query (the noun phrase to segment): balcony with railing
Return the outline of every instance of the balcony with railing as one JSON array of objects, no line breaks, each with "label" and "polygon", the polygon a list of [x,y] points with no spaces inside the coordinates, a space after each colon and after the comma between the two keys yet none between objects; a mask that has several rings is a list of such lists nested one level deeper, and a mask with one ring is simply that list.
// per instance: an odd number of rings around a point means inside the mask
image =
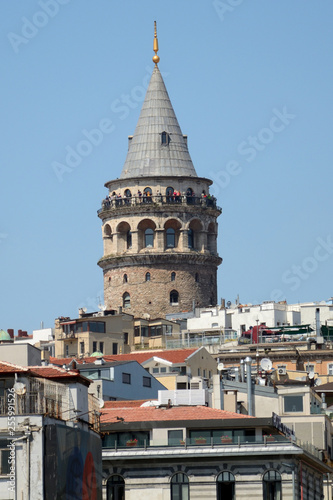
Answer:
[{"label": "balcony with railing", "polygon": [[200,197],[181,195],[176,196],[174,195],[168,195],[146,196],[121,197],[112,197],[107,198],[102,201],[102,208],[98,210],[98,215],[105,211],[111,211],[120,209],[140,206],[144,207],[146,206],[157,205],[174,207],[181,206],[194,206],[209,209],[217,210],[222,212],[221,207],[217,206],[215,197]]}]

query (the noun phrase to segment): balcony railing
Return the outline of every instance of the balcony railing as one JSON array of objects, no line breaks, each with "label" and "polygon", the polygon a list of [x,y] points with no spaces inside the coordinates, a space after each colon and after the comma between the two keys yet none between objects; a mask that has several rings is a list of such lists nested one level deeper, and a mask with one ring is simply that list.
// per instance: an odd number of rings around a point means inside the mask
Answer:
[{"label": "balcony railing", "polygon": [[203,208],[208,208],[223,211],[220,207],[216,205],[216,199],[213,197],[199,197],[182,195],[176,196],[171,195],[169,196],[158,195],[156,196],[139,196],[115,198],[111,197],[102,201],[102,208],[98,210],[98,214],[107,210],[115,210],[121,208],[135,206],[145,206],[154,204],[159,205],[176,206],[180,205],[193,206],[200,206]]}]

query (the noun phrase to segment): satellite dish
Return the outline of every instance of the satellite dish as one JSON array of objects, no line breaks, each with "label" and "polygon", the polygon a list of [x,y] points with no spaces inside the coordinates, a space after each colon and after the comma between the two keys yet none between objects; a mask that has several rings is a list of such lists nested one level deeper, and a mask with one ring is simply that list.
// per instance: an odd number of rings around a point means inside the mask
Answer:
[{"label": "satellite dish", "polygon": [[314,383],[315,386],[319,386],[322,385],[322,380],[319,378],[317,378]]},{"label": "satellite dish", "polygon": [[231,305],[231,301],[228,301],[227,304],[228,307],[232,306]]},{"label": "satellite dish", "polygon": [[312,379],[314,379],[315,373],[313,372],[309,372],[308,374],[308,378],[311,380]]},{"label": "satellite dish", "polygon": [[102,398],[98,398],[98,400],[99,408],[103,408],[105,403],[103,399]]},{"label": "satellite dish", "polygon": [[87,308],[85,307],[82,308],[82,309],[85,314],[87,312]]},{"label": "satellite dish", "polygon": [[20,395],[24,395],[26,392],[26,385],[23,383],[19,382],[15,382],[14,386],[13,387],[16,394],[22,396]]},{"label": "satellite dish", "polygon": [[224,363],[220,362],[217,366],[218,371],[222,371],[224,368]]},{"label": "satellite dish", "polygon": [[143,403],[140,407],[154,407],[159,405],[160,404],[159,401],[153,400],[149,400],[151,401],[147,401]]},{"label": "satellite dish", "polygon": [[100,310],[101,311],[105,311],[106,310],[106,306],[103,304],[99,304],[98,307]]},{"label": "satellite dish", "polygon": [[272,369],[272,361],[268,358],[264,358],[260,361],[260,365],[263,371],[268,371]]}]

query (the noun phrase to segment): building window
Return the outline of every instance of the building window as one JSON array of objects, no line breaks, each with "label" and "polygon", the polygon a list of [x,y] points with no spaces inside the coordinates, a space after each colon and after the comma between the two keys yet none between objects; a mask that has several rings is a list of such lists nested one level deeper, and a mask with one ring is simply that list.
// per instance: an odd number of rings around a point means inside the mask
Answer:
[{"label": "building window", "polygon": [[150,281],[151,276],[149,272],[147,272],[145,276],[145,281]]},{"label": "building window", "polygon": [[198,284],[199,280],[199,275],[197,272],[195,275],[195,282],[197,282]]},{"label": "building window", "polygon": [[124,500],[125,498],[125,483],[123,478],[119,475],[113,475],[108,479],[107,484],[107,499],[118,500]]},{"label": "building window", "polygon": [[217,500],[235,500],[235,479],[232,473],[228,472],[229,471],[224,471],[218,475],[217,480]]},{"label": "building window", "polygon": [[128,230],[126,234],[126,239],[127,249],[131,249],[132,247],[132,234],[130,230]]},{"label": "building window", "polygon": [[123,372],[122,375],[122,383],[127,384],[131,384],[131,374]]},{"label": "building window", "polygon": [[123,294],[123,307],[125,308],[129,308],[130,306],[130,297],[129,292],[128,294],[127,292]]},{"label": "building window", "polygon": [[151,387],[151,378],[149,377],[143,376],[143,387]]},{"label": "building window", "polygon": [[183,473],[177,473],[172,477],[171,482],[171,500],[189,500],[189,481],[187,476]]},{"label": "building window", "polygon": [[274,470],[270,470],[265,473],[263,477],[263,494],[264,500],[281,500],[281,476],[278,472]]},{"label": "building window", "polygon": [[313,373],[315,373],[315,365],[313,364],[306,363],[305,367],[308,374]]},{"label": "building window", "polygon": [[10,469],[9,459],[10,457],[10,450],[7,445],[10,443],[6,440],[1,440],[0,443],[0,475],[9,475]]},{"label": "building window", "polygon": [[167,132],[163,131],[161,134],[161,144],[166,146],[167,145],[170,143],[170,136]]},{"label": "building window", "polygon": [[328,367],[328,375],[333,375],[333,364],[329,364]]},{"label": "building window", "polygon": [[174,272],[172,272],[171,275],[171,281],[175,281],[176,277],[176,273]]},{"label": "building window", "polygon": [[67,344],[65,347],[65,355],[66,357],[69,356],[69,347]]},{"label": "building window", "polygon": [[172,290],[170,293],[170,302],[171,306],[173,304],[178,304],[179,296],[178,292],[176,290]]},{"label": "building window", "polygon": [[117,355],[118,351],[118,345],[117,343],[113,343],[112,346],[112,353],[113,355]]},{"label": "building window", "polygon": [[125,197],[130,198],[132,195],[130,189],[126,189],[124,195],[125,193]]},{"label": "building window", "polygon": [[92,351],[95,352],[97,351],[97,342],[95,341],[93,341],[93,347]]},{"label": "building window", "polygon": [[155,373],[159,373],[159,368],[157,367],[153,367],[152,372],[152,373],[157,374]]},{"label": "building window", "polygon": [[84,354],[85,350],[85,347],[84,342],[80,342],[80,354]]},{"label": "building window", "polygon": [[127,283],[128,282],[128,278],[127,274],[124,274],[123,277],[123,283]]},{"label": "building window", "polygon": [[183,430],[168,430],[168,446],[179,446],[181,440],[182,442],[183,440]]},{"label": "building window", "polygon": [[100,342],[99,347],[99,352],[103,353],[104,351],[104,342]]},{"label": "building window", "polygon": [[166,247],[169,248],[174,248],[175,246],[175,230],[172,228],[168,228],[166,231]]},{"label": "building window", "polygon": [[124,332],[124,344],[127,345],[128,345],[129,340],[129,336],[128,332]]},{"label": "building window", "polygon": [[154,239],[154,233],[153,229],[149,228],[147,229],[146,229],[144,234],[145,238],[145,247],[147,248],[151,248],[153,247]]},{"label": "building window", "polygon": [[188,232],[188,248],[193,249],[194,247],[194,233],[192,229],[189,229]]},{"label": "building window", "polygon": [[301,395],[292,395],[288,396],[284,396],[284,411],[285,413],[294,412],[303,412],[303,396]]}]

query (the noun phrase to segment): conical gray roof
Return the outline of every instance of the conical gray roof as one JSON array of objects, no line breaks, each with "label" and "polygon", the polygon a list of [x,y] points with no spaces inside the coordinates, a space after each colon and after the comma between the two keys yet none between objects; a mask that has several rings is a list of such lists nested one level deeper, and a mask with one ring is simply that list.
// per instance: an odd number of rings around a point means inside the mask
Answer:
[{"label": "conical gray roof", "polygon": [[[142,176],[193,176],[197,177],[186,143],[179,125],[171,103],[162,77],[157,65],[155,65],[133,137],[130,142],[129,149],[120,178],[132,178]],[[162,144],[162,132],[167,132],[169,139],[167,144]]]}]

